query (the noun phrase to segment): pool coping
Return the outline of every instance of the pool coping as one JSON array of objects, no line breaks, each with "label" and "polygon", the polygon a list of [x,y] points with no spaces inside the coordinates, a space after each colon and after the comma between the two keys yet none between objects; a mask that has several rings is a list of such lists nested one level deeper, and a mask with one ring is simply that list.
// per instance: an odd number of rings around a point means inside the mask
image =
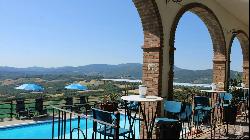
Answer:
[{"label": "pool coping", "polygon": [[[30,125],[36,125],[37,123],[37,125],[45,123],[51,123],[53,120],[46,120],[44,121],[39,121],[27,122],[14,124],[8,125],[0,126],[0,130],[6,129],[10,128],[19,127]],[[70,119],[76,119],[79,117],[75,116]],[[54,120],[56,122],[59,120],[57,119]],[[124,115],[126,114],[122,113],[120,114]],[[71,118],[69,118],[65,120],[67,120],[67,121]],[[93,116],[91,115],[86,115],[89,116]]]},{"label": "pool coping", "polygon": [[[54,121],[52,120],[46,120],[44,121],[37,121],[29,122],[14,124],[8,125],[0,126],[0,131],[2,129],[6,129],[10,128],[19,127],[30,125],[43,124],[47,123],[51,123]],[[73,118],[70,118],[74,120],[78,118],[76,117],[72,117]],[[57,119],[53,120],[56,122],[59,120]],[[69,118],[65,120],[67,120],[67,121],[71,119]],[[93,115],[89,115],[87,116],[91,116]]]}]

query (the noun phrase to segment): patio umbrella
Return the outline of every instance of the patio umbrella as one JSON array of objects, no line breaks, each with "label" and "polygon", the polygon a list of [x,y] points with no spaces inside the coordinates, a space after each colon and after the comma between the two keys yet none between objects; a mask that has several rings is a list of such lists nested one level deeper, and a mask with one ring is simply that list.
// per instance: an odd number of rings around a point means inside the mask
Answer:
[{"label": "patio umbrella", "polygon": [[15,88],[18,89],[29,91],[33,91],[40,92],[44,90],[44,88],[38,85],[34,84],[24,84],[18,87]]},{"label": "patio umbrella", "polygon": [[65,86],[65,89],[77,90],[81,90],[82,91],[87,90],[87,87],[83,85],[79,84],[70,84],[72,85]]}]

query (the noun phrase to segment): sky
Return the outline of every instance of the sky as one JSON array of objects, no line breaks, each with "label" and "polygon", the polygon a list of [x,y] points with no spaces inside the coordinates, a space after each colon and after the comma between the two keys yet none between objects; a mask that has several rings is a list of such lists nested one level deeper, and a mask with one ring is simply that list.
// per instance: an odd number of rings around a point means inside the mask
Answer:
[{"label": "sky", "polygon": [[[1,51],[0,60],[0,66],[27,67],[37,66],[42,67],[79,66],[90,64],[110,64],[133,63],[142,63],[143,56],[143,52],[141,48],[143,44],[143,30],[139,15],[132,1],[130,0],[0,0],[0,47]],[[188,12],[184,14],[179,23],[176,34],[176,44],[175,65],[182,68],[191,69],[208,69],[212,68],[212,45],[211,38],[204,23],[194,14]],[[232,69],[241,70],[242,58],[238,41],[234,41],[232,55]]]},{"label": "sky", "polygon": [[[196,15],[190,12],[186,12],[181,18],[178,24],[176,32],[175,43],[175,49],[176,47],[175,56],[175,65],[182,68],[190,69],[195,70],[212,69],[213,67],[213,61],[212,63],[213,55],[213,49],[212,40],[208,30],[206,26],[202,20]],[[230,69],[232,70],[241,71],[244,69],[242,68],[243,60],[242,51],[240,46],[239,39],[235,38],[232,45],[231,56],[231,64]]]}]

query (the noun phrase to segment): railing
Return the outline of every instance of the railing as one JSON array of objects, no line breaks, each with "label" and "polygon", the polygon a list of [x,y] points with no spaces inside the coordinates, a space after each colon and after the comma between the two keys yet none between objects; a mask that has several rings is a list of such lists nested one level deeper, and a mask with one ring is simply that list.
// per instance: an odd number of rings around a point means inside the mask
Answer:
[{"label": "railing", "polygon": [[[103,128],[105,133],[108,128],[112,128],[114,132],[114,136],[111,138],[118,139],[119,137],[119,119],[113,124],[108,123],[98,120],[92,118],[88,113],[87,109],[82,106],[84,114],[72,112],[73,109],[72,106],[64,106],[68,109],[50,106],[51,110],[51,114],[53,123],[52,128],[52,139],[63,139],[67,138],[88,139],[99,139],[103,138],[104,139],[109,138],[107,134],[102,135],[97,133],[93,128],[93,123],[95,122],[102,125],[98,125],[99,128]],[[192,119],[186,122],[181,121],[182,125],[182,129],[180,134],[180,138],[185,139],[196,138],[200,136],[205,134],[209,134],[211,138],[215,138],[215,132],[225,128],[220,116],[218,121],[218,118],[214,117],[214,113],[222,113],[223,110],[219,109],[215,110],[215,107],[211,111],[211,124],[207,124],[207,127],[201,126],[199,122],[197,124],[193,121],[194,115],[194,110],[192,107],[192,116],[187,120]],[[11,118],[13,117],[15,108],[15,101],[7,101],[0,103],[0,106],[8,104],[7,106],[1,108],[10,111],[4,113],[1,109],[0,115],[2,114],[4,115],[9,114]],[[125,110],[125,125],[126,125],[126,116],[128,119],[132,119],[131,122],[127,122],[130,125],[134,125],[134,118],[142,118],[142,116],[129,113]],[[134,127],[134,133],[137,130],[142,133],[141,134],[143,137],[145,131],[141,129],[140,124],[141,126],[141,121],[139,121],[139,128],[135,129],[135,124]],[[191,94],[186,98],[194,98],[195,94]],[[146,112],[147,116],[143,118],[150,119],[149,112]],[[155,112],[154,108],[146,110],[151,112]],[[139,113],[142,109],[145,110],[145,106],[147,108],[145,105],[136,113]],[[249,110],[248,99],[246,104],[247,108],[244,108]],[[149,131],[151,136],[153,131]],[[247,122],[247,113],[245,116]],[[219,132],[220,135],[224,133]],[[120,118],[118,114],[117,118]],[[217,121],[217,124],[213,123]],[[151,124],[154,126],[154,123]],[[193,108],[193,103],[192,106]],[[246,109],[245,112],[246,113]]]},{"label": "railing", "polygon": [[[87,114],[83,114],[77,113],[60,108],[53,106],[51,106],[53,111],[52,126],[52,139],[63,139],[67,138],[74,139],[72,138],[81,139],[103,139],[110,138],[110,134],[108,136],[106,132],[110,132],[110,131],[114,132],[113,139],[119,139],[119,122],[120,114],[118,113],[115,114],[116,119],[115,120],[115,124],[111,124],[106,122],[95,119],[86,113],[89,111],[85,110],[85,113]],[[97,136],[97,131],[93,128],[94,122],[98,124],[99,129],[103,129],[104,134],[99,134],[101,135]]]},{"label": "railing", "polygon": [[[11,119],[11,120],[16,117],[17,119],[18,117],[18,113],[16,109],[17,103],[15,102],[19,99],[10,99],[8,100],[0,100],[0,121],[4,121],[4,119]],[[52,109],[48,106],[61,106],[65,105],[65,99],[61,98],[63,99],[44,99],[43,102],[43,107],[48,110],[48,114],[52,114]],[[36,99],[22,98],[22,99],[24,102],[24,106],[25,110],[30,110],[28,111],[36,112],[37,110],[35,109]],[[95,104],[92,102],[86,102],[86,104]],[[76,103],[73,104],[77,104],[81,105],[82,104]],[[86,97],[88,101],[88,96],[86,96]],[[77,99],[75,100],[80,100],[78,99]]]},{"label": "railing", "polygon": [[10,101],[8,101],[0,102],[0,111],[1,109],[0,114],[0,118],[2,119],[6,117],[6,115],[9,115],[7,117],[11,118],[12,120],[14,113],[14,104],[12,100]]}]

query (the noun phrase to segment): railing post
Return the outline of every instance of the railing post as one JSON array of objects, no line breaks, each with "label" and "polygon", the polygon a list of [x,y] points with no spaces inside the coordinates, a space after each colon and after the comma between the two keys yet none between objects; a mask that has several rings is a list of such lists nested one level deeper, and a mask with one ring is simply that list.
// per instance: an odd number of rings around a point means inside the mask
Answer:
[{"label": "railing post", "polygon": [[54,114],[55,116],[54,112],[54,108],[53,107],[53,111],[52,124],[52,139],[54,139]]},{"label": "railing post", "polygon": [[80,137],[79,133],[80,131],[80,116],[78,116],[78,140]]},{"label": "railing post", "polygon": [[60,139],[60,118],[61,120],[60,115],[61,113],[59,109],[58,111],[58,115],[59,113],[58,120],[58,139]]},{"label": "railing post", "polygon": [[12,121],[13,115],[13,100],[11,100],[10,109],[10,115]]},{"label": "railing post", "polygon": [[70,139],[72,139],[72,113],[70,113]]},{"label": "railing post", "polygon": [[120,118],[120,114],[117,110],[117,112],[115,112],[115,116],[116,120],[115,123],[115,127],[114,130],[115,128],[114,135],[114,139],[119,139],[119,131],[120,125],[119,127]]}]

